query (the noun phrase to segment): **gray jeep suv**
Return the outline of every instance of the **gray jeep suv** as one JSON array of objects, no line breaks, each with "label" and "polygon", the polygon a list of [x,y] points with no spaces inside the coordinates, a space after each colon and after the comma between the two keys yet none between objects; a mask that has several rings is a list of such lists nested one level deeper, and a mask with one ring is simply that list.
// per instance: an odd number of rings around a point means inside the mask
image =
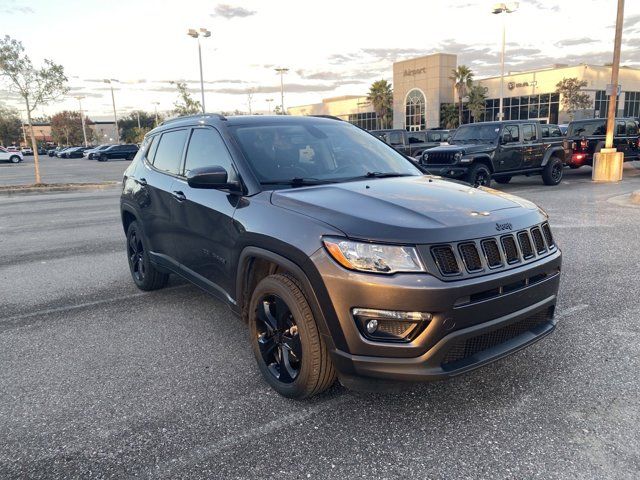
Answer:
[{"label": "gray jeep suv", "polygon": [[328,118],[200,115],[167,121],[149,133],[125,174],[120,207],[132,280],[143,291],[165,287],[169,274],[177,274],[220,299],[248,324],[251,346],[264,379],[282,395],[301,399],[322,392],[338,380],[355,389],[369,383],[440,379],[460,374],[519,350],[552,332],[562,256],[551,232],[546,214],[530,201],[484,188],[476,188],[422,174],[411,161],[377,138],[346,122]]}]

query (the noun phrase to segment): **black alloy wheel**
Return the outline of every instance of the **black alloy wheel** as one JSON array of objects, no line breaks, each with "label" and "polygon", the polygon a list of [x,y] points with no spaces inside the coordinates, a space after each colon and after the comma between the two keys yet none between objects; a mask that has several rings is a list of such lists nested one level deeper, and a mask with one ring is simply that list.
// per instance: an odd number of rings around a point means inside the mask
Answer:
[{"label": "black alloy wheel", "polygon": [[128,255],[130,267],[133,276],[137,283],[143,283],[145,278],[144,251],[142,240],[139,235],[136,229],[130,232],[127,244],[128,248]]},{"label": "black alloy wheel", "polygon": [[564,163],[557,157],[551,157],[546,165],[543,170],[542,175],[543,182],[547,185],[553,186],[557,185],[561,182],[563,177]]},{"label": "black alloy wheel", "polygon": [[267,294],[258,301],[255,319],[258,345],[262,359],[270,374],[278,381],[286,384],[291,383],[299,376],[302,365],[302,348],[297,325],[290,309],[280,296],[273,294]]}]

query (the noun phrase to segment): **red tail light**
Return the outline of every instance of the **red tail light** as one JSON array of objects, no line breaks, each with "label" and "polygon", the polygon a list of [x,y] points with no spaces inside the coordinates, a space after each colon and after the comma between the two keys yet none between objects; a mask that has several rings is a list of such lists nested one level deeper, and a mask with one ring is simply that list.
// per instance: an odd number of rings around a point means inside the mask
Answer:
[{"label": "red tail light", "polygon": [[588,144],[587,140],[581,140],[580,143],[581,148],[584,149],[588,146]]}]

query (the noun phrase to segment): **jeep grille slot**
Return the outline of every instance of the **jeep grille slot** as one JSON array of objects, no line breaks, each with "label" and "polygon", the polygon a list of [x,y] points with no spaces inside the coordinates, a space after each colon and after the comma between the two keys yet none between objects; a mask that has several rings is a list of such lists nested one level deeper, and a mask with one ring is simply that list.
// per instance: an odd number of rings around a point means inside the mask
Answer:
[{"label": "jeep grille slot", "polygon": [[496,240],[492,239],[482,241],[482,246],[488,266],[491,268],[502,266],[502,257]]},{"label": "jeep grille slot", "polygon": [[507,263],[510,264],[518,263],[520,260],[519,255],[514,237],[512,235],[508,235],[501,238],[502,245],[505,255]]},{"label": "jeep grille slot", "polygon": [[538,227],[531,228],[531,233],[535,246],[535,248],[538,254],[545,253],[546,249],[545,243],[541,232]]},{"label": "jeep grille slot", "polygon": [[548,223],[544,223],[542,226],[543,233],[547,244],[550,249],[555,245],[553,237]]},{"label": "jeep grille slot", "polygon": [[452,248],[448,246],[437,246],[432,248],[432,255],[442,275],[455,275],[460,273],[460,269],[456,258]]},{"label": "jeep grille slot", "polygon": [[482,264],[480,256],[477,248],[474,243],[465,243],[458,246],[459,247],[460,254],[468,271],[471,272],[476,272],[482,270]]},{"label": "jeep grille slot", "polygon": [[519,242],[521,251],[524,259],[526,260],[532,258],[534,255],[531,240],[527,232],[518,232],[518,238]]}]

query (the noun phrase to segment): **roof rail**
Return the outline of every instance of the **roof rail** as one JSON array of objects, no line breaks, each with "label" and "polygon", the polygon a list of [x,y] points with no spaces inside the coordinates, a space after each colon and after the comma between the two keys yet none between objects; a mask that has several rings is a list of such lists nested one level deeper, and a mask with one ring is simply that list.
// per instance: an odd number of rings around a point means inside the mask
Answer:
[{"label": "roof rail", "polygon": [[319,118],[324,118],[331,119],[339,121],[344,121],[344,120],[336,116],[330,115],[310,115],[308,116]]},{"label": "roof rail", "polygon": [[216,117],[223,122],[227,120],[225,116],[220,114],[214,113],[203,113],[185,116],[180,116],[168,119],[160,123],[160,125],[164,125],[178,121],[206,117]]}]

